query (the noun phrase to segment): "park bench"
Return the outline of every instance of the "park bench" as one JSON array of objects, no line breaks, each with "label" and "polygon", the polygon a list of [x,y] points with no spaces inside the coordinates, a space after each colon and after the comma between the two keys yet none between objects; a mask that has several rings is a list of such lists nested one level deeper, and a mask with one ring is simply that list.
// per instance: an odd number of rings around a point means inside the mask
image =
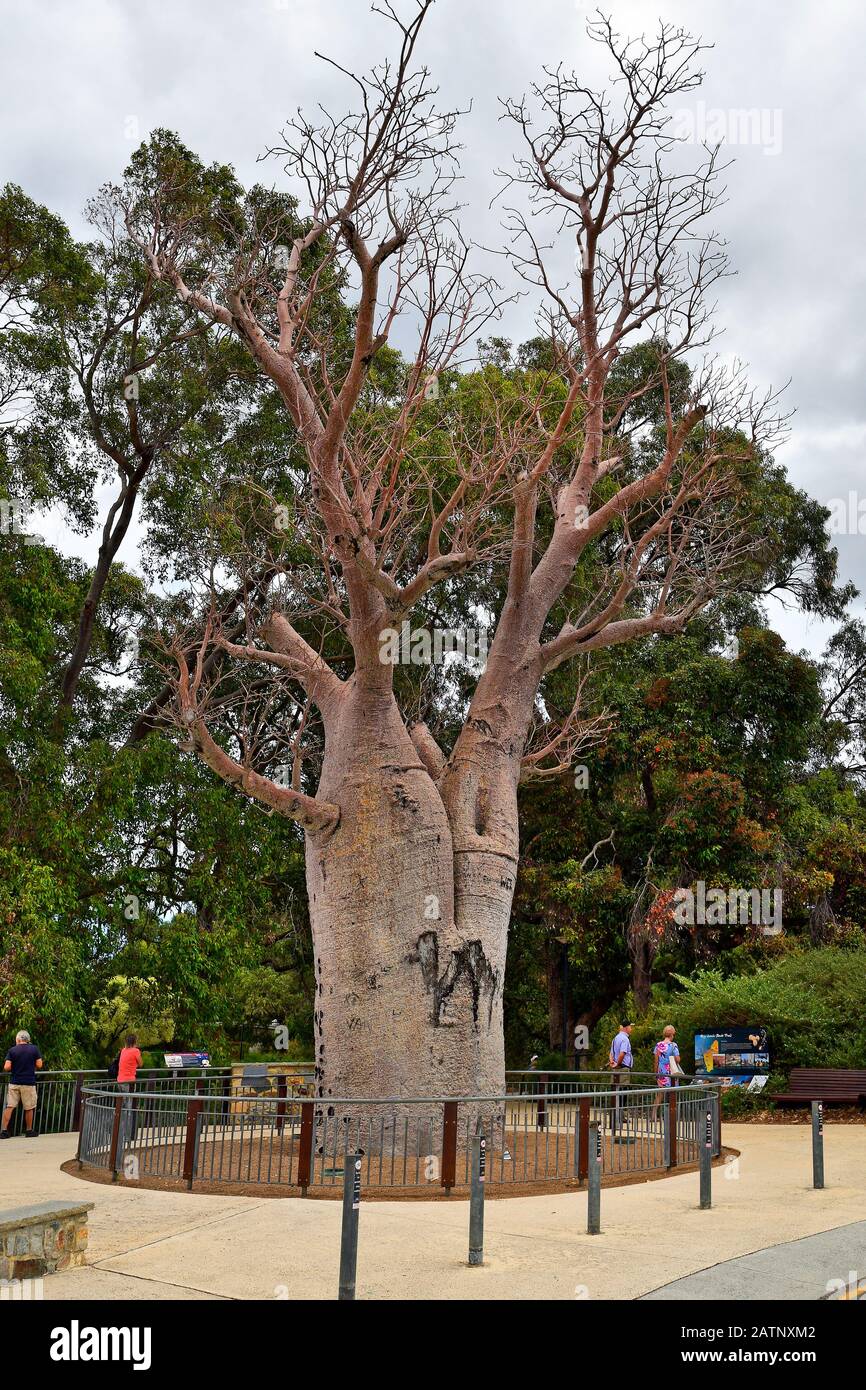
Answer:
[{"label": "park bench", "polygon": [[793,1068],[790,1075],[788,1092],[770,1097],[779,1105],[807,1104],[814,1100],[826,1103],[845,1104],[862,1104],[866,1099],[866,1069]]}]

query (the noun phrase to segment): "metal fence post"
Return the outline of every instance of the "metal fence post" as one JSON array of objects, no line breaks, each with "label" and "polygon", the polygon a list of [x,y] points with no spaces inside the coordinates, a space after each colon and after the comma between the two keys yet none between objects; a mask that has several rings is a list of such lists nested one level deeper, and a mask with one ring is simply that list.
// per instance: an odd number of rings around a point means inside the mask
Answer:
[{"label": "metal fence post", "polygon": [[469,1243],[469,1255],[468,1262],[470,1266],[479,1266],[483,1264],[484,1194],[484,1186],[486,1174],[486,1138],[482,1133],[478,1133],[472,1138]]},{"label": "metal fence post", "polygon": [[358,1224],[361,1190],[361,1175],[362,1161],[359,1156],[346,1153],[344,1160],[344,1185],[341,1234],[340,1271],[338,1301],[355,1301],[358,1240]]},{"label": "metal fence post", "polygon": [[823,1104],[819,1101],[811,1101],[812,1148],[813,1188],[818,1189],[824,1189],[823,1121]]},{"label": "metal fence post", "polygon": [[197,1155],[198,1123],[203,1107],[203,1103],[201,1099],[187,1101],[187,1111],[186,1130],[183,1163],[183,1178],[187,1183],[187,1187],[191,1190],[195,1174]]},{"label": "metal fence post", "polygon": [[112,1173],[112,1181],[116,1181],[117,1173],[118,1151],[122,1117],[123,1098],[119,1097],[115,1102],[109,1162],[109,1166]]},{"label": "metal fence post", "polygon": [[582,1097],[577,1101],[578,1119],[576,1145],[578,1157],[577,1177],[579,1181],[586,1180],[588,1173],[589,1131],[591,1108],[591,1101],[589,1097]]},{"label": "metal fence post", "polygon": [[78,1127],[78,1139],[76,1156],[78,1165],[79,1172],[83,1168],[82,1147],[84,1135],[86,1108],[86,1098],[83,1098],[80,1113]]},{"label": "metal fence post", "polygon": [[297,1183],[302,1188],[302,1195],[306,1196],[311,1177],[314,1110],[312,1102],[308,1101],[301,1104],[301,1124],[299,1140]]},{"label": "metal fence post", "polygon": [[667,1098],[666,1154],[666,1167],[672,1168],[677,1166],[678,1153],[677,1136],[677,1106],[679,1092],[675,1089],[671,1089]]},{"label": "metal fence post", "polygon": [[73,1131],[80,1131],[82,1103],[83,1073],[79,1070],[76,1074],[75,1083],[73,1109],[72,1125]]},{"label": "metal fence post", "polygon": [[714,1131],[712,1098],[709,1098],[705,1112],[705,1131],[699,1151],[700,1193],[700,1209],[705,1210],[710,1209],[712,1205],[711,1187],[712,1177],[712,1166]]},{"label": "metal fence post", "polygon": [[714,1157],[720,1157],[722,1152],[721,1131],[721,1091],[716,1089],[713,1096],[714,1104]]},{"label": "metal fence post", "polygon": [[600,1121],[591,1121],[589,1127],[587,1226],[587,1234],[599,1234],[601,1229],[600,1220],[601,1173],[602,1159],[602,1133]]},{"label": "metal fence post", "polygon": [[444,1101],[443,1109],[442,1159],[441,1164],[441,1186],[445,1188],[446,1195],[449,1195],[456,1182],[457,1129],[458,1119],[458,1101]]},{"label": "metal fence post", "polygon": [[541,1073],[539,1077],[539,1083],[537,1107],[536,1125],[537,1129],[541,1130],[546,1128],[547,1119],[546,1110],[546,1097],[549,1078],[548,1073]]},{"label": "metal fence post", "polygon": [[276,1129],[278,1134],[282,1134],[283,1130],[286,1111],[287,1079],[284,1073],[277,1078],[277,1092],[279,1099],[276,1109]]}]

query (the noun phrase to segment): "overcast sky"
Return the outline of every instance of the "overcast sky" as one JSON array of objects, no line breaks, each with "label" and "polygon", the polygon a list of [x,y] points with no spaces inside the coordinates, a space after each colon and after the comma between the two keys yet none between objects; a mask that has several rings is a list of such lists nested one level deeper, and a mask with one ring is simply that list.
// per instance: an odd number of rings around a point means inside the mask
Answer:
[{"label": "overcast sky", "polygon": [[[682,24],[715,46],[704,56],[705,86],[687,99],[693,116],[757,111],[755,124],[734,113],[721,128],[731,136],[728,202],[715,217],[738,275],[719,288],[720,349],[745,359],[758,386],[791,381],[787,401],[797,411],[790,440],[779,454],[794,482],[825,503],[861,491],[866,438],[863,374],[866,85],[861,70],[866,44],[866,7],[854,0],[725,0],[616,0],[604,7],[623,34],[653,30],[659,17]],[[317,49],[356,69],[380,60],[394,33],[362,0],[13,0],[0,0],[4,55],[0,102],[0,183],[11,179],[85,235],[82,205],[103,181],[118,178],[134,146],[156,126],[172,128],[204,159],[231,162],[242,181],[281,182],[280,166],[256,162],[294,108],[322,103],[334,111],[345,107],[347,88],[339,74],[313,57]],[[513,128],[499,119],[498,97],[522,95],[545,66],[563,63],[592,85],[605,85],[605,57],[585,36],[586,18],[596,7],[573,0],[438,0],[425,25],[421,54],[441,87],[441,104],[473,107],[462,123],[464,229],[485,246],[496,245],[499,213],[488,206],[515,146]],[[791,644],[816,649],[823,645],[823,625],[773,611],[774,621]],[[866,592],[864,537],[838,536],[843,574]],[[533,305],[526,300],[509,313],[502,330],[517,341],[533,332]],[[48,526],[38,528],[67,551],[93,555],[93,545]],[[121,558],[135,564],[134,536]]]}]

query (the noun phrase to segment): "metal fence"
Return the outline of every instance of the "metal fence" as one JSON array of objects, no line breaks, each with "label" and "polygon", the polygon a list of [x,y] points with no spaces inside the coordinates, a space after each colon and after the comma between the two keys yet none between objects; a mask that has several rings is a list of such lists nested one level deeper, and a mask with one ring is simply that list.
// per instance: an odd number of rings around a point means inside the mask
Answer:
[{"label": "metal fence", "polygon": [[[79,1129],[84,1087],[108,1080],[107,1070],[37,1071],[36,1089],[37,1103],[35,1123],[40,1133],[72,1132]],[[215,1067],[171,1070],[165,1068],[139,1069],[136,1084],[158,1094],[166,1094],[179,1087],[188,1088],[193,1084],[206,1094],[237,1094],[251,1090],[249,1073],[260,1073],[267,1064],[238,1064],[234,1067]],[[281,1082],[290,1094],[312,1090],[314,1079],[313,1064],[286,1064],[280,1075],[256,1076],[256,1084],[262,1095],[279,1096]],[[18,1106],[10,1123],[10,1133],[17,1134],[24,1130],[22,1107]],[[0,1072],[0,1111],[4,1110],[9,1074]],[[241,1065],[244,1071],[238,1074]]]},{"label": "metal fence", "polygon": [[239,1088],[219,1088],[219,1076],[144,1079],[128,1092],[112,1082],[94,1081],[83,1086],[78,1162],[137,1180],[290,1188],[301,1191],[342,1187],[347,1156],[361,1156],[364,1187],[373,1190],[446,1192],[469,1187],[473,1139],[482,1132],[486,1140],[487,1181],[490,1187],[583,1181],[589,1172],[590,1126],[598,1123],[603,1176],[650,1173],[698,1162],[707,1113],[712,1115],[713,1153],[722,1151],[717,1087],[692,1082],[669,1088],[611,1084],[609,1073],[602,1082],[584,1075],[580,1089],[517,1084],[507,1094],[464,1098],[323,1099],[302,1095],[285,1077],[276,1095],[251,1095]]}]

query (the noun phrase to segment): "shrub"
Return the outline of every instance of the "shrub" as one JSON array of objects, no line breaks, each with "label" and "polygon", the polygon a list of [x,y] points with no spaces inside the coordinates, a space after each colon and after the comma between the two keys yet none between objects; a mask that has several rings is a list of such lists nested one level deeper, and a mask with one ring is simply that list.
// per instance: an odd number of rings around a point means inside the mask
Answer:
[{"label": "shrub", "polygon": [[[694,1034],[743,1026],[766,1026],[773,1070],[786,1073],[794,1066],[866,1067],[866,949],[860,946],[851,949],[835,947],[793,950],[750,974],[725,977],[717,970],[698,971],[691,979],[676,977],[680,990],[654,993],[648,1012],[635,1022],[632,1039],[636,1070],[652,1070],[652,1049],[666,1023],[675,1025],[684,1069],[690,1073],[694,1066]],[[593,1034],[593,1066],[604,1066],[623,1009],[620,1002],[601,1019]]]}]

